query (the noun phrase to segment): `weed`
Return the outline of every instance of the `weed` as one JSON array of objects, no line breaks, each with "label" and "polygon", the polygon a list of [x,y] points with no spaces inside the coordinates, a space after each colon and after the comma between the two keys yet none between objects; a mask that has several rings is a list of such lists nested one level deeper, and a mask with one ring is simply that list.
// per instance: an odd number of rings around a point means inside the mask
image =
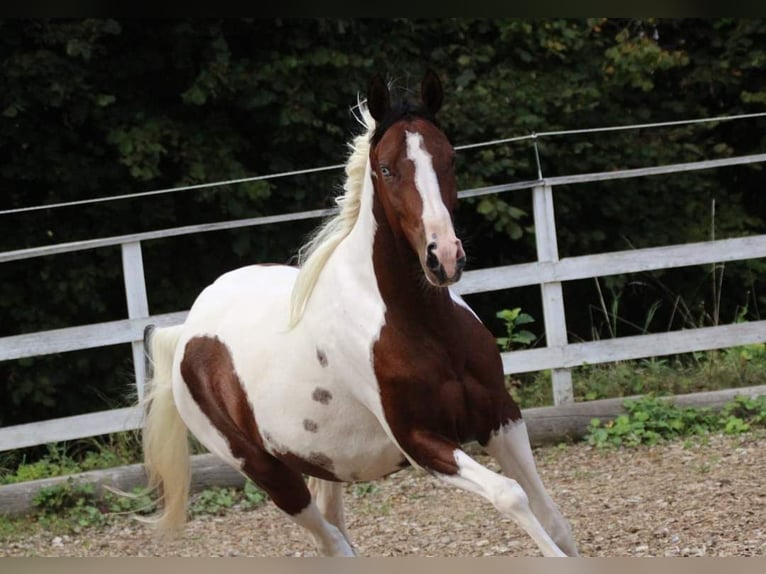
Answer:
[{"label": "weed", "polygon": [[677,407],[668,399],[663,399],[653,396],[646,396],[639,399],[626,399],[623,404],[627,412],[610,421],[604,423],[598,419],[591,420],[586,436],[587,443],[597,447],[630,447],[645,444],[651,445],[663,440],[693,435],[704,435],[714,432],[723,432],[727,434],[738,434],[750,430],[752,426],[766,426],[766,395],[756,398],[738,397],[728,402],[718,413],[708,408]]},{"label": "weed", "polygon": [[233,488],[217,487],[212,487],[201,492],[193,498],[189,508],[192,516],[207,515],[219,515],[224,514],[226,510],[234,506],[235,502],[235,491]]},{"label": "weed", "polygon": [[264,503],[267,499],[266,494],[250,481],[247,481],[243,489],[237,489],[230,487],[212,487],[202,491],[193,498],[189,508],[192,516],[209,515],[222,515],[235,506],[242,509],[253,509]]},{"label": "weed", "polygon": [[267,500],[267,495],[249,480],[246,482],[242,492],[242,499],[240,503],[240,506],[247,509],[251,509],[261,505]]},{"label": "weed", "polygon": [[371,495],[377,494],[380,490],[378,485],[372,482],[361,482],[353,484],[352,489],[352,493],[355,498],[359,498]]},{"label": "weed", "polygon": [[135,489],[132,496],[128,497],[116,495],[106,490],[101,491],[92,483],[75,482],[72,478],[62,483],[40,489],[33,499],[33,505],[36,509],[35,518],[40,524],[57,529],[78,531],[87,527],[103,525],[115,514],[139,513],[149,513],[154,508],[151,500],[142,489]]},{"label": "weed", "polygon": [[502,351],[510,350],[514,344],[521,346],[526,346],[533,342],[536,338],[534,334],[527,330],[517,330],[518,326],[534,322],[534,318],[528,314],[521,312],[521,308],[516,308],[512,309],[503,309],[495,314],[503,323],[507,336],[495,338]]},{"label": "weed", "polygon": [[0,484],[9,484],[59,476],[63,476],[92,470],[105,469],[137,462],[141,459],[140,443],[135,433],[125,432],[110,435],[96,439],[87,439],[70,443],[54,443],[46,445],[46,453],[29,463],[23,454],[20,459],[9,458],[5,459],[0,477]]}]

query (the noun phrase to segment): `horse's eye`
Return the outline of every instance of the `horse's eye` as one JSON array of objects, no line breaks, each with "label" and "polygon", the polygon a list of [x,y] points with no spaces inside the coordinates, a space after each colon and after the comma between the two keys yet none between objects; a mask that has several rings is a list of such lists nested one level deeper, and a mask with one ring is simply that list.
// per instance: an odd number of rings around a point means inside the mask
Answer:
[{"label": "horse's eye", "polygon": [[380,166],[380,170],[382,175],[385,177],[390,177],[391,175],[391,173],[388,167],[386,166]]}]

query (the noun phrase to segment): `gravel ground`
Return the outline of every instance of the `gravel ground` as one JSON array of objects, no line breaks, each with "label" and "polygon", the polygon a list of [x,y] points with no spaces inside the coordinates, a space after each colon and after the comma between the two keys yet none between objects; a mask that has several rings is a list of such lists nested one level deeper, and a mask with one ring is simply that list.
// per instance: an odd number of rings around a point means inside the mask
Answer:
[{"label": "gravel ground", "polygon": [[[716,436],[686,444],[681,441],[639,449],[597,450],[583,444],[535,449],[538,469],[549,490],[571,522],[582,556],[766,556],[766,433],[751,433],[734,437]],[[490,505],[477,497],[442,485],[424,474],[409,468],[364,490],[347,485],[346,504],[347,526],[359,554],[366,556],[540,556],[536,547],[519,527],[498,515]],[[270,503],[251,511],[231,510],[224,516],[207,516],[190,521],[184,537],[167,543],[154,538],[151,528],[126,517],[109,526],[66,536],[44,532],[2,545],[0,556],[267,556],[316,556],[308,535],[285,518]],[[479,455],[478,459],[497,470],[493,462]]]}]

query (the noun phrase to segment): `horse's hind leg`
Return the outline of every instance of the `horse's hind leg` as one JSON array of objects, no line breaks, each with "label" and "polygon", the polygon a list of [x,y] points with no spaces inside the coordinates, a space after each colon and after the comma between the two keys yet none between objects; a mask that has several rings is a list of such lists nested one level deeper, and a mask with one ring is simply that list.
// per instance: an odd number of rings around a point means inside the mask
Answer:
[{"label": "horse's hind leg", "polygon": [[343,485],[338,482],[324,480],[314,477],[309,477],[308,486],[314,500],[325,519],[336,527],[343,533],[347,540],[351,540],[345,526],[345,519],[343,501]]},{"label": "horse's hind leg", "polygon": [[248,445],[240,452],[244,455],[241,469],[250,479],[267,493],[277,507],[288,515],[294,522],[308,530],[314,538],[319,552],[326,556],[355,556],[355,553],[342,528],[335,525],[325,518],[316,502],[312,499],[311,494],[302,475],[268,453],[254,445]]},{"label": "horse's hind leg", "polygon": [[301,474],[288,467],[282,462],[258,447],[251,447],[244,458],[241,470],[256,484],[268,494],[276,506],[290,517],[294,522],[308,530],[314,538],[319,552],[326,556],[352,556],[356,555],[341,526],[337,526],[323,516],[323,512],[314,500]]},{"label": "horse's hind leg", "polygon": [[492,435],[486,447],[487,452],[498,462],[505,474],[519,483],[527,495],[530,507],[550,536],[565,553],[571,556],[578,556],[576,544],[572,535],[570,526],[546,490],[538,474],[530,445],[525,422],[518,419],[505,425]]},{"label": "horse's hind leg", "polygon": [[174,396],[187,427],[206,447],[243,473],[267,493],[275,504],[295,522],[311,532],[321,553],[331,556],[354,556],[354,551],[341,530],[326,520],[313,500],[301,473],[291,468],[268,452],[264,447],[255,418],[234,367],[228,349],[217,338],[195,337],[187,343],[181,367],[182,378],[175,381]]}]

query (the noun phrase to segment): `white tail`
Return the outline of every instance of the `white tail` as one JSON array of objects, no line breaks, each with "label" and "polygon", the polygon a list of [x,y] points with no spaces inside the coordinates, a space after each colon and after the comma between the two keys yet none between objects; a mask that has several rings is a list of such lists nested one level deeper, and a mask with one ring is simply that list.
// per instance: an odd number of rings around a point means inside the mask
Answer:
[{"label": "white tail", "polygon": [[150,520],[165,534],[181,531],[186,522],[187,506],[190,484],[190,455],[187,429],[175,405],[172,390],[172,374],[173,358],[183,326],[154,329],[148,336],[148,353],[153,365],[153,375],[144,399],[145,415],[143,438],[144,461],[150,490],[160,492],[161,511]]}]

